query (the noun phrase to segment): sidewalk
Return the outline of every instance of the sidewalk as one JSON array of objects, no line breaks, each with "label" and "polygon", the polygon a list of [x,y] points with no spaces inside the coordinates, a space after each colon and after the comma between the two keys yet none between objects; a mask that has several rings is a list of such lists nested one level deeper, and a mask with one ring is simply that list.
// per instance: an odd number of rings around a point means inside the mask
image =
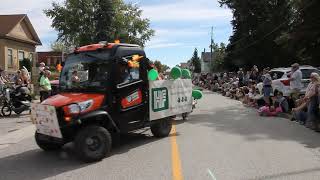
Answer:
[{"label": "sidewalk", "polygon": [[9,117],[0,117],[0,149],[2,149],[8,146],[8,145],[17,143],[18,141],[23,139],[25,136],[29,136],[31,132],[32,129],[32,132],[34,128],[30,119],[30,115],[26,112],[18,116],[19,115],[14,114]]}]

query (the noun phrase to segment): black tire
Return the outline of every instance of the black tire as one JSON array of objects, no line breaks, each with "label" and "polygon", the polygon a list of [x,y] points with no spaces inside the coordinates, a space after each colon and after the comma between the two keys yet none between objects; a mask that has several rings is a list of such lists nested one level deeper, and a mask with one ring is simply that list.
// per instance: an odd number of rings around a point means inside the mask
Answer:
[{"label": "black tire", "polygon": [[151,126],[151,130],[152,134],[156,137],[159,137],[160,138],[169,136],[170,133],[172,128],[172,119],[170,118],[163,118],[165,119],[157,120],[159,121],[152,125]]},{"label": "black tire", "polygon": [[189,114],[190,113],[183,113],[182,115],[182,119],[185,120],[187,120],[187,118]]},{"label": "black tire", "polygon": [[35,135],[35,139],[37,144],[42,150],[47,151],[56,151],[61,149],[62,148],[63,144],[55,143],[45,140],[42,139],[41,136],[44,136],[36,132]]},{"label": "black tire", "polygon": [[9,105],[5,104],[5,106],[4,104],[1,110],[2,115],[5,117],[11,116],[12,112],[12,110]]},{"label": "black tire", "polygon": [[108,154],[109,156],[112,146],[112,140],[111,135],[108,130],[102,127],[98,126],[87,126],[80,130],[77,135],[75,139],[75,147],[77,151],[78,155],[79,158],[85,162],[89,163],[99,161],[106,157]]}]

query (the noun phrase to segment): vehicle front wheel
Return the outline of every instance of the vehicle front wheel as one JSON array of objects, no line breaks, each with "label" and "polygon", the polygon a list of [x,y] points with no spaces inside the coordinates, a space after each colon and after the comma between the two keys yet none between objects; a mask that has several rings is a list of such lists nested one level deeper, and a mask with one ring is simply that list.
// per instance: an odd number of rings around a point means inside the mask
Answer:
[{"label": "vehicle front wheel", "polygon": [[108,130],[102,127],[98,126],[87,126],[80,130],[77,135],[75,139],[75,147],[77,151],[79,158],[85,162],[89,163],[102,160],[104,158],[110,153],[112,145],[112,140],[111,135]]},{"label": "vehicle front wheel", "polygon": [[172,119],[170,118],[163,118],[165,119],[157,120],[159,121],[152,125],[151,126],[151,131],[154,136],[157,137],[161,138],[162,137],[166,137],[170,134],[172,127]]},{"label": "vehicle front wheel", "polygon": [[42,150],[47,151],[53,151],[60,150],[62,148],[63,144],[51,142],[47,140],[45,140],[42,138],[40,137],[44,135],[42,135],[36,132],[35,135],[35,139],[37,144]]}]

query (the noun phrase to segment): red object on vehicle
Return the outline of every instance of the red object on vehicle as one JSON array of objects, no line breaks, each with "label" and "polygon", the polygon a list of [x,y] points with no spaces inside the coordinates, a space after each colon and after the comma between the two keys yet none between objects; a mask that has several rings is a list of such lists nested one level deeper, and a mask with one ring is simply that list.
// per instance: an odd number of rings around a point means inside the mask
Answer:
[{"label": "red object on vehicle", "polygon": [[286,86],[290,86],[290,80],[281,80],[281,83]]},{"label": "red object on vehicle", "polygon": [[132,107],[138,105],[142,103],[142,92],[139,88],[139,90],[126,97],[121,100],[121,104],[122,108],[127,108]]},{"label": "red object on vehicle", "polygon": [[101,94],[95,94],[77,93],[62,93],[45,100],[43,103],[44,104],[53,106],[57,107],[61,107],[69,104],[74,103],[86,101],[92,99],[94,103],[90,109],[88,109],[88,111],[92,111],[98,109],[101,105],[103,101],[105,96]]},{"label": "red object on vehicle", "polygon": [[79,52],[95,51],[99,49],[110,49],[112,48],[114,44],[112,43],[109,43],[105,44],[94,44],[80,47],[75,50],[75,52]]}]

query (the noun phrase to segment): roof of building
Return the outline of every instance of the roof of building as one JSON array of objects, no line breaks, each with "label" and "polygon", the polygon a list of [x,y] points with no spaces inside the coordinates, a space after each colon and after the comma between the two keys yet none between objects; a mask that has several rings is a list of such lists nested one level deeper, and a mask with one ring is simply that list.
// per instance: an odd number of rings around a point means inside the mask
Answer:
[{"label": "roof of building", "polygon": [[[21,40],[29,43],[37,45],[41,45],[42,44],[38,36],[29,19],[27,15],[25,14],[15,14],[11,15],[0,15],[0,25],[1,23],[0,30],[0,37],[2,37],[16,40],[21,41]],[[31,34],[33,38],[34,39],[21,39],[16,37],[12,37],[9,35],[12,30],[22,21],[25,21],[28,29]]]}]

